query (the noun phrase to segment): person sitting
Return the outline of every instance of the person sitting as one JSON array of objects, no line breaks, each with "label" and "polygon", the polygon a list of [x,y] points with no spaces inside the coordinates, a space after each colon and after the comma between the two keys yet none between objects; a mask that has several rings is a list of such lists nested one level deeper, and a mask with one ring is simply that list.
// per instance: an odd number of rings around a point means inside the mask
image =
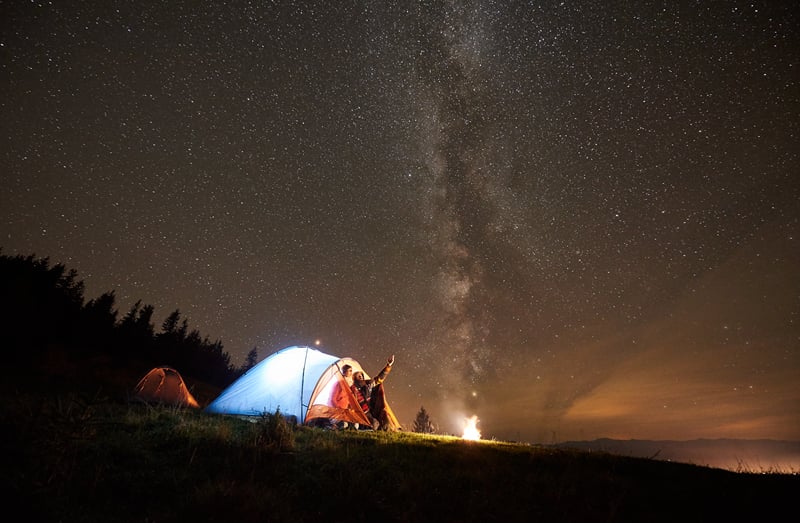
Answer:
[{"label": "person sitting", "polygon": [[353,384],[351,388],[362,410],[371,424],[372,430],[389,430],[390,426],[389,417],[386,407],[385,394],[383,387],[383,383],[391,370],[394,360],[394,354],[387,360],[387,364],[375,378],[369,379],[365,379],[363,371],[358,371],[353,374]]},{"label": "person sitting", "polygon": [[[351,365],[345,364],[341,369],[342,374],[345,386],[343,388],[341,380],[336,382],[331,392],[331,406],[346,410],[350,407],[350,398],[347,389],[353,386],[353,370]],[[330,418],[329,422],[331,427],[343,429],[348,428],[349,424],[347,421]]]}]

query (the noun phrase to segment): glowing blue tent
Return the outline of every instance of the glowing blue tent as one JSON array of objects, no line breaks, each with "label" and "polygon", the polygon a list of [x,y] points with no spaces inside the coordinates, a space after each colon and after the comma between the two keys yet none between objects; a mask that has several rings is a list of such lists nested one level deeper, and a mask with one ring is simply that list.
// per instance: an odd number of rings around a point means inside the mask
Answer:
[{"label": "glowing blue tent", "polygon": [[279,409],[284,416],[293,416],[301,422],[304,420],[311,396],[322,373],[340,359],[306,346],[292,346],[276,352],[253,367],[221,393],[206,409],[209,412],[223,414],[250,415],[260,415],[264,413],[273,413]]},{"label": "glowing blue tent", "polygon": [[[340,420],[369,426],[370,422],[361,409],[350,387],[345,382],[340,369],[345,365],[350,365],[354,372],[361,371],[368,380],[369,376],[358,362],[350,358],[341,358],[323,353],[307,346],[292,346],[274,353],[253,367],[221,393],[205,410],[210,413],[251,416],[257,416],[278,411],[287,418],[293,418],[298,423],[313,423],[317,420]],[[391,428],[399,430],[400,424],[386,401],[385,406]],[[333,399],[336,388],[346,391],[345,405],[339,404]]]},{"label": "glowing blue tent", "polygon": [[[317,420],[341,420],[368,426],[369,422],[359,406],[355,396],[345,382],[341,370],[344,365],[350,365],[354,372],[361,371],[368,380],[369,376],[358,362],[350,358],[339,358],[305,346],[292,346],[276,352],[248,371],[220,394],[205,410],[217,414],[230,414],[242,416],[257,416],[278,411],[288,418],[292,418],[298,423],[313,423]],[[345,405],[337,404],[333,399],[336,388],[347,391]],[[392,428],[399,429],[400,424],[386,401],[385,407]]]}]

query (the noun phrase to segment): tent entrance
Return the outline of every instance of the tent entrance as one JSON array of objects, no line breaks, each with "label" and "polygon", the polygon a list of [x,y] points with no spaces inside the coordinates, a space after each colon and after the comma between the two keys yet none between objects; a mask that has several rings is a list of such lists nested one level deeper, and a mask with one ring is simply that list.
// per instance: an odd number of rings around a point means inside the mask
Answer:
[{"label": "tent entrance", "polygon": [[341,371],[344,364],[353,367],[353,372],[363,371],[357,361],[347,358],[343,358],[329,366],[321,375],[312,394],[304,423],[310,424],[317,419],[338,420],[370,426],[370,422],[361,409],[354,394],[348,385]]}]

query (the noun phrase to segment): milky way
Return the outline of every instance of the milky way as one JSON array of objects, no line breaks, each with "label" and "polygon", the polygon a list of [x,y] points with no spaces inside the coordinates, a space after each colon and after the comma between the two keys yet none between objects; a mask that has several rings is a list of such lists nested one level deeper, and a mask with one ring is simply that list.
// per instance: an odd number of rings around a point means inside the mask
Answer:
[{"label": "milky way", "polygon": [[324,352],[357,358],[372,373],[394,352],[398,359],[387,386],[391,402],[405,425],[424,404],[440,430],[458,432],[464,418],[477,414],[484,435],[533,441],[607,436],[629,438],[759,437],[800,439],[800,301],[798,230],[798,21],[795,7],[772,2],[681,3],[625,2],[446,2],[402,3],[276,2],[259,4],[178,1],[165,4],[69,5],[30,2],[3,4],[0,117],[3,145],[0,244],[4,253],[46,256],[77,270],[90,299],[113,289],[122,315],[138,300],[154,305],[156,324],[176,309],[205,336],[220,340],[237,365],[255,347],[260,359],[290,344],[320,343]]}]

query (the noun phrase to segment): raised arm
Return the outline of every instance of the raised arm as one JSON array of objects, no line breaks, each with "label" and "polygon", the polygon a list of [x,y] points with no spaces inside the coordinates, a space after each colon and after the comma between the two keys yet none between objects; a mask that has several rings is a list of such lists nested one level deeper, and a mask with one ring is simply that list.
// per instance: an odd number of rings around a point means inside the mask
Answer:
[{"label": "raised arm", "polygon": [[391,355],[387,360],[387,364],[373,380],[376,385],[381,383],[385,380],[391,369],[394,362],[394,355]]}]

